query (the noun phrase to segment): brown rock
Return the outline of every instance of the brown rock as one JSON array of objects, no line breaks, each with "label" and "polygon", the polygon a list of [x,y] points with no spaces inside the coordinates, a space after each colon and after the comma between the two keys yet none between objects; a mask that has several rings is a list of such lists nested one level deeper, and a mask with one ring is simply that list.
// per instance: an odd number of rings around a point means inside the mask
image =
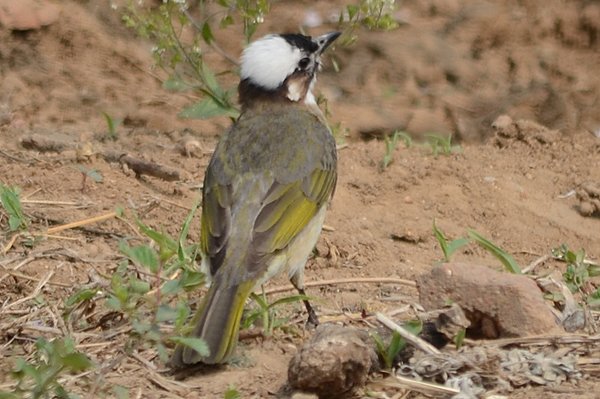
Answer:
[{"label": "brown rock", "polygon": [[434,267],[430,273],[420,277],[417,282],[421,304],[427,309],[437,309],[447,306],[448,302],[457,303],[464,311],[472,325],[467,332],[471,336],[489,338],[510,337],[552,333],[558,333],[562,331],[549,305],[544,301],[542,293],[533,280],[525,276],[496,271],[484,266],[460,263],[448,263]]},{"label": "brown rock", "polygon": [[516,140],[525,142],[531,145],[536,144],[542,144],[546,145],[555,143],[560,139],[561,135],[559,131],[550,129],[533,121],[527,120],[519,120],[513,121],[508,115],[500,115],[492,124],[496,137],[496,143],[501,146],[505,146],[506,139]]},{"label": "brown rock", "polygon": [[353,390],[365,384],[369,371],[377,365],[377,356],[371,344],[371,339],[366,332],[357,329],[330,324],[324,324],[319,326],[310,341],[306,342],[290,362],[288,373],[288,380],[291,387],[297,390],[316,394],[321,398],[340,398],[351,394]]},{"label": "brown rock", "polygon": [[52,24],[58,19],[60,11],[59,7],[49,2],[42,0],[0,0],[0,24],[5,27],[12,30],[30,30],[37,29]]},{"label": "brown rock", "polygon": [[600,183],[596,182],[584,182],[576,191],[577,198],[579,201],[579,211],[582,216],[593,216],[597,215],[600,216]]}]

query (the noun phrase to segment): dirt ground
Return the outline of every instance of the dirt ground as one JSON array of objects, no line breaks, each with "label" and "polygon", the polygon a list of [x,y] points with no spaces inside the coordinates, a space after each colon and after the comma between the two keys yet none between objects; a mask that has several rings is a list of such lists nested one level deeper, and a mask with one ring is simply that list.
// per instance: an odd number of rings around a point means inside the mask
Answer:
[{"label": "dirt ground", "polygon": [[[417,2],[398,2],[399,29],[391,32],[360,31],[358,44],[333,51],[340,72],[326,66],[317,87],[328,97],[332,120],[348,130],[339,151],[339,181],[316,258],[307,264],[307,280],[394,277],[411,280],[429,270],[443,255],[432,233],[433,220],[450,237],[462,236],[472,227],[515,256],[520,265],[526,265],[563,243],[574,249],[584,248],[589,259],[600,259],[600,218],[581,216],[576,196],[568,194],[587,181],[600,182],[600,3],[596,1],[506,1],[429,0]],[[153,69],[152,44],[139,39],[122,25],[119,15],[120,3],[103,0],[85,1],[65,0],[59,3],[59,20],[39,30],[16,32],[0,27],[0,183],[20,187],[25,211],[32,219],[31,231],[110,213],[117,206],[136,211],[147,224],[175,236],[198,194],[204,171],[220,133],[230,124],[224,117],[206,121],[178,119],[177,113],[194,99],[191,95],[162,90],[159,71]],[[69,229],[30,245],[24,238],[9,245],[9,235],[0,235],[0,244],[8,251],[0,253],[0,302],[6,305],[34,293],[39,312],[59,311],[65,298],[92,279],[96,271],[109,272],[120,259],[119,239],[136,235],[133,228],[119,219],[111,218],[83,229]],[[168,385],[148,371],[148,366],[129,356],[101,382],[130,388],[130,398],[220,397],[231,384],[245,397],[274,397],[286,381],[288,361],[305,338],[277,332],[272,338],[242,341],[239,351],[245,361],[208,375],[199,375]],[[394,284],[354,283],[310,288],[309,295],[319,298],[317,308],[323,319],[392,310],[418,301],[416,289]],[[308,31],[315,34],[334,29],[326,19],[339,9],[340,2],[277,1],[258,33],[296,31],[310,9],[323,17],[323,25]],[[65,330],[59,319],[46,330],[11,327],[0,332],[0,389],[8,384],[7,374],[15,356],[27,354],[36,336],[60,336]],[[140,177],[97,155],[106,148],[167,166],[179,172],[181,178],[175,182],[151,177]],[[511,397],[528,398],[594,397],[600,380],[597,375],[554,391],[535,386],[516,391]],[[542,134],[495,138],[492,122],[503,114],[545,125]],[[409,148],[399,143],[390,166],[382,172],[379,166],[386,150],[381,136],[396,129],[407,131],[416,143]],[[23,139],[35,134],[56,138],[73,146],[73,151],[43,152],[23,148]],[[453,134],[461,149],[449,155],[437,154],[418,140],[431,132],[441,135]],[[501,267],[489,254],[474,245],[455,255],[455,259]],[[238,56],[243,42],[235,27],[223,34],[222,49]],[[116,352],[109,341],[84,350],[99,363],[107,362]],[[102,111],[123,121],[114,144],[104,140],[107,130]],[[80,168],[97,170],[103,182],[84,179]],[[12,307],[12,317],[17,321],[32,304]],[[565,269],[563,263],[547,260],[541,270]],[[190,141],[198,145],[190,156],[182,154],[181,147]],[[199,231],[196,219],[190,236],[197,241]],[[16,269],[21,277],[7,275],[4,269]],[[35,285],[49,277],[38,293]],[[286,283],[282,277],[268,287]],[[7,220],[0,216],[0,226],[5,229]]]}]

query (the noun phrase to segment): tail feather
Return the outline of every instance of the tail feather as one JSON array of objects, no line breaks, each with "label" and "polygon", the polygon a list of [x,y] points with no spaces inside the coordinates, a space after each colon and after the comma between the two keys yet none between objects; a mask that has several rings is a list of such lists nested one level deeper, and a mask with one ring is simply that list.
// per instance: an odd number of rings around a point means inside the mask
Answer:
[{"label": "tail feather", "polygon": [[235,349],[239,333],[239,327],[245,302],[254,286],[254,282],[250,281],[229,287],[222,287],[215,280],[209,290],[192,322],[196,324],[190,336],[204,339],[211,353],[205,358],[191,348],[179,344],[175,350],[171,362],[176,368],[201,362],[205,364],[218,364],[226,362]]}]

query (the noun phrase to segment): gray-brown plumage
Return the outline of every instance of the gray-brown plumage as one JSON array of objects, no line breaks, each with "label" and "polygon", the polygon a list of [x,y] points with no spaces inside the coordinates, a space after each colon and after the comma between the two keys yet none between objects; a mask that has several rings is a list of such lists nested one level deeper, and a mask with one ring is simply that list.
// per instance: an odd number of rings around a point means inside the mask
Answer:
[{"label": "gray-brown plumage", "polygon": [[212,279],[212,283],[193,321],[195,326],[190,335],[204,339],[210,351],[209,356],[202,356],[189,347],[177,346],[171,363],[177,367],[200,362],[209,364],[226,362],[235,347],[244,304],[250,292],[281,271],[288,270],[291,281],[300,290],[304,289],[303,272],[305,263],[319,236],[328,202],[333,194],[337,178],[335,142],[316,105],[311,91],[320,63],[320,54],[340,34],[334,33],[313,39],[302,35],[270,35],[252,44],[245,50],[242,61],[242,81],[240,85],[240,101],[243,107],[242,114],[232,127],[221,137],[205,174],[201,231],[201,246],[204,268]]}]

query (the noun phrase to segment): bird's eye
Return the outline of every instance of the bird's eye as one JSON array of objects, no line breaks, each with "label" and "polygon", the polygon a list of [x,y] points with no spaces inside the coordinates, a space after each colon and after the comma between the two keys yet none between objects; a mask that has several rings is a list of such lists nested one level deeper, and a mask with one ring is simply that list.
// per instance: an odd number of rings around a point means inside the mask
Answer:
[{"label": "bird's eye", "polygon": [[310,61],[311,60],[307,57],[303,58],[299,61],[298,65],[300,69],[304,69],[309,65]]}]

